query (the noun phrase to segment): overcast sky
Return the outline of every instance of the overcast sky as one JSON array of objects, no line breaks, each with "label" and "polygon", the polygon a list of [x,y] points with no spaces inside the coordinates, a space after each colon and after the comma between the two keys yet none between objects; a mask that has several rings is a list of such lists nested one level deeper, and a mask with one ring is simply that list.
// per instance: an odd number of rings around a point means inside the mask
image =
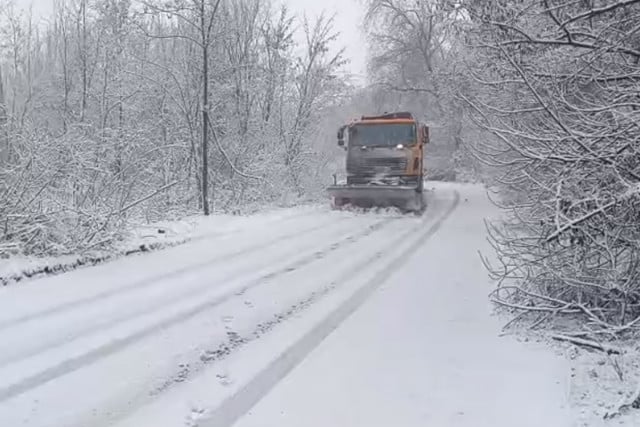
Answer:
[{"label": "overcast sky", "polygon": [[[359,80],[364,78],[366,67],[366,50],[361,28],[363,9],[362,0],[275,0],[286,3],[290,8],[292,12],[300,16],[305,13],[311,18],[320,14],[323,10],[330,15],[336,12],[335,23],[335,29],[341,33],[338,43],[346,47],[346,56],[351,62],[347,71],[357,76]],[[18,6],[27,7],[33,4],[35,14],[42,17],[48,16],[52,10],[53,0],[14,0]]]}]

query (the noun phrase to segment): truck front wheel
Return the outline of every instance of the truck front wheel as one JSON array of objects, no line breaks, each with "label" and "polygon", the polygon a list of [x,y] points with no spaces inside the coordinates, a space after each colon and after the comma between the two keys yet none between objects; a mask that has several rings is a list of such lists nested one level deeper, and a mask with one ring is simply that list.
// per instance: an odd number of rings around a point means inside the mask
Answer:
[{"label": "truck front wheel", "polygon": [[344,198],[334,197],[332,199],[331,206],[333,210],[340,210],[346,204],[346,200]]}]

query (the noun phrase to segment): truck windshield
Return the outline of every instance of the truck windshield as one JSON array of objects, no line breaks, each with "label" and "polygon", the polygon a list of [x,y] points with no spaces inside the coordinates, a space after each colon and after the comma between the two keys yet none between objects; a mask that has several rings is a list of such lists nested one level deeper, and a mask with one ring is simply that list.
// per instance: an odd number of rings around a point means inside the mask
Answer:
[{"label": "truck windshield", "polygon": [[416,135],[415,124],[361,124],[355,125],[350,129],[349,144],[356,146],[394,146],[400,144],[404,144],[408,145],[416,142]]}]

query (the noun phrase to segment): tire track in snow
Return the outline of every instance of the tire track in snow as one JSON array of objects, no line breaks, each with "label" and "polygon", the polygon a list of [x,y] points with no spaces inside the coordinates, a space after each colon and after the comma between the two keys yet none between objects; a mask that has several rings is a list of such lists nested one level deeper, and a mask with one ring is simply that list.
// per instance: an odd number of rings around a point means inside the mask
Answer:
[{"label": "tire track in snow", "polygon": [[[151,389],[149,394],[137,393],[135,396],[111,403],[108,407],[99,409],[106,415],[98,421],[95,417],[85,419],[72,425],[79,427],[85,425],[90,421],[94,427],[106,427],[119,424],[138,409],[152,403],[167,393],[172,393],[175,387],[184,386],[186,381],[197,380],[197,376],[213,365],[241,351],[247,346],[267,335],[288,320],[305,311],[342,286],[367,272],[372,263],[391,256],[398,251],[398,245],[404,246],[423,233],[425,227],[436,222],[447,209],[450,202],[446,199],[438,197],[435,202],[416,224],[394,234],[383,244],[367,252],[338,273],[320,282],[312,283],[313,287],[304,294],[279,308],[254,320],[241,330],[227,329],[226,337],[197,346],[203,350],[197,355],[186,360],[181,357],[181,363],[172,375],[168,376]],[[264,291],[263,286],[254,289]],[[280,285],[277,280],[271,285]],[[191,426],[197,427],[198,423]],[[206,416],[206,411],[202,413]]]},{"label": "tire track in snow", "polygon": [[317,260],[324,258],[330,253],[346,245],[352,244],[365,237],[383,228],[399,217],[389,217],[376,222],[362,230],[309,255],[304,256],[297,260],[277,270],[252,280],[244,285],[230,290],[161,321],[150,325],[132,334],[107,343],[79,356],[64,360],[56,365],[21,380],[9,386],[0,389],[0,402],[13,398],[50,381],[75,371],[113,353],[117,352],[153,334],[192,318],[231,299],[235,296],[240,296],[247,291],[273,279],[296,270]]},{"label": "tire track in snow", "polygon": [[310,211],[298,212],[283,218],[271,218],[264,222],[249,228],[249,230],[243,229],[233,229],[229,231],[212,231],[195,236],[189,239],[186,243],[191,243],[218,237],[227,237],[227,236],[240,234],[246,231],[253,231],[253,228],[261,228],[270,226],[274,223],[279,223],[294,220],[319,214],[317,210],[308,210]]},{"label": "tire track in snow", "polygon": [[[145,391],[137,391],[129,396],[110,401],[108,405],[98,409],[102,416],[91,416],[74,421],[70,426],[83,426],[90,423],[93,427],[108,427],[116,424],[132,414],[138,409],[173,391],[175,386],[179,386],[192,379],[212,365],[242,350],[246,346],[258,340],[291,318],[302,313],[345,283],[356,277],[381,256],[397,250],[397,245],[409,240],[412,235],[420,234],[422,228],[431,223],[445,210],[447,202],[438,199],[434,208],[421,218],[407,215],[396,217],[402,226],[388,230],[373,248],[366,249],[366,245],[362,248],[365,252],[334,274],[321,280],[311,280],[309,288],[302,294],[281,305],[277,309],[265,314],[258,319],[254,319],[239,331],[227,328],[226,335],[215,340],[200,340],[198,346],[201,350],[187,359],[180,357],[181,362],[171,374],[159,378]],[[270,281],[248,291],[255,291],[268,294],[271,288],[264,289],[268,286],[280,286],[279,276],[275,276]],[[304,274],[307,270],[298,268],[297,272]],[[406,223],[402,221],[407,220],[412,223]],[[246,294],[244,298],[252,298]]]},{"label": "tire track in snow", "polygon": [[[245,414],[302,361],[329,335],[336,329],[362,305],[387,279],[404,265],[413,253],[438,231],[443,223],[455,210],[459,204],[460,196],[458,192],[454,190],[454,200],[442,216],[438,218],[432,226],[421,232],[415,227],[404,233],[387,248],[387,253],[392,246],[400,243],[414,233],[419,232],[418,238],[393,258],[380,273],[358,289],[350,297],[331,312],[317,325],[270,363],[248,383],[226,400],[211,413],[198,421],[196,427],[230,427]],[[381,250],[363,262],[358,264],[352,271],[352,275],[367,268],[370,263],[383,256],[385,251]]]},{"label": "tire track in snow", "polygon": [[[155,302],[115,318],[106,318],[92,324],[80,325],[80,329],[61,337],[53,342],[43,342],[26,351],[18,352],[5,358],[0,355],[0,369],[12,364],[37,355],[43,352],[60,348],[74,341],[91,336],[160,311],[200,295],[204,296],[211,292],[212,285],[222,285],[229,282],[240,282],[244,280],[256,280],[252,269],[251,260],[247,263],[241,264],[221,277],[217,278],[212,281],[203,280],[196,283],[186,289],[182,289],[183,293],[179,295]],[[353,234],[339,240],[337,235],[329,239],[331,249],[338,248],[347,241],[352,242],[359,239],[358,234]],[[369,225],[363,228],[364,232],[368,233],[370,229],[380,229],[384,225],[382,220]],[[322,231],[327,232],[353,233],[354,230],[344,230],[344,228],[333,227]],[[312,254],[300,259],[309,260],[311,256],[317,257],[324,251],[315,249]],[[266,275],[260,276],[258,280],[269,280],[273,272]],[[298,248],[295,255],[300,255],[300,249]],[[303,249],[302,252],[309,252],[309,249]],[[290,263],[286,268],[292,268]],[[342,224],[342,221],[335,224]],[[261,267],[262,271],[266,267]]]},{"label": "tire track in snow", "polygon": [[328,221],[300,230],[296,230],[255,245],[213,257],[197,263],[187,265],[171,272],[147,277],[124,286],[102,292],[88,297],[65,303],[35,313],[31,313],[5,321],[0,322],[0,332],[9,328],[30,321],[37,320],[94,303],[133,290],[137,290],[156,285],[161,281],[172,280],[182,275],[200,270],[222,262],[230,260],[265,249],[308,233],[313,232],[352,218],[347,217],[337,219],[333,218]]}]

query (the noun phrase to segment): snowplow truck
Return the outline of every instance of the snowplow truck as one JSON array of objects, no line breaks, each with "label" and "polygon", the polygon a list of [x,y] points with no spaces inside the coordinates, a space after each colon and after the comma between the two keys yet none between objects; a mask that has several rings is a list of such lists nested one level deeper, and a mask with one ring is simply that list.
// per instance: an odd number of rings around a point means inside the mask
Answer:
[{"label": "snowplow truck", "polygon": [[419,123],[410,112],[398,112],[375,116],[365,116],[339,128],[337,135],[337,145],[346,150],[346,183],[338,183],[334,174],[334,184],[327,189],[332,201],[332,208],[340,209],[346,205],[362,207],[395,207],[404,211],[421,212],[425,207],[423,191],[424,187],[424,150],[429,141],[429,129],[426,125]]}]

